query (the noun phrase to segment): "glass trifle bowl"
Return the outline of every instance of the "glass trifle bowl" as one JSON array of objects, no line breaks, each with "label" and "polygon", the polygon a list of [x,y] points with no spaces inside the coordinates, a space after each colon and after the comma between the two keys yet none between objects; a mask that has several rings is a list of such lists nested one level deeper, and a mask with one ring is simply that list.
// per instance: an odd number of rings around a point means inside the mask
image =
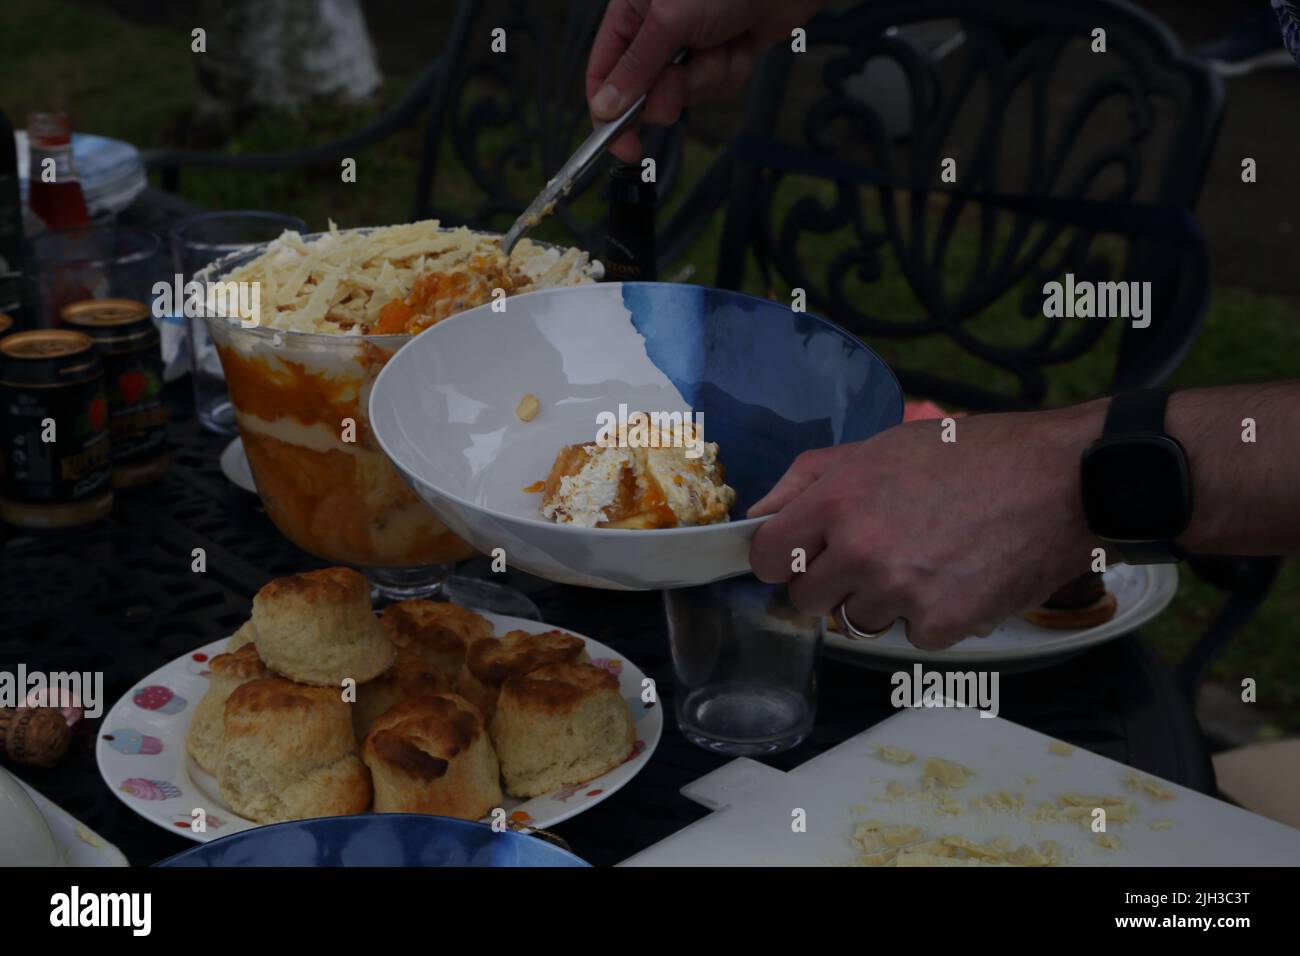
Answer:
[{"label": "glass trifle bowl", "polygon": [[[603,269],[582,252],[521,241],[506,267],[495,246],[498,236],[424,223],[303,235],[288,232],[278,240],[225,257],[194,276],[209,291],[204,316],[222,365],[242,442],[261,501],[276,527],[298,547],[323,559],[360,568],[385,600],[439,596],[455,562],[474,556],[477,551],[448,530],[406,484],[373,438],[367,413],[370,389],[386,362],[420,330],[446,317],[489,301],[495,288],[505,288],[507,295],[556,285],[594,282]],[[520,608],[506,588],[480,581],[458,600],[509,613]],[[224,285],[224,302],[212,293]]]}]

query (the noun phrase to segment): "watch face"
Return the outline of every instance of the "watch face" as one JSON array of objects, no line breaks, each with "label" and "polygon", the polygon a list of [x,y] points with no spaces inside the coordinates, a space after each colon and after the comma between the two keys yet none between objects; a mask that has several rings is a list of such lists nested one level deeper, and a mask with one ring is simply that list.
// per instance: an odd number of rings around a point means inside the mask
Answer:
[{"label": "watch face", "polygon": [[1151,541],[1173,539],[1184,531],[1190,518],[1190,482],[1181,446],[1167,436],[1151,435],[1103,438],[1092,445],[1083,456],[1081,478],[1085,514],[1090,527],[1099,537],[1125,541]]}]

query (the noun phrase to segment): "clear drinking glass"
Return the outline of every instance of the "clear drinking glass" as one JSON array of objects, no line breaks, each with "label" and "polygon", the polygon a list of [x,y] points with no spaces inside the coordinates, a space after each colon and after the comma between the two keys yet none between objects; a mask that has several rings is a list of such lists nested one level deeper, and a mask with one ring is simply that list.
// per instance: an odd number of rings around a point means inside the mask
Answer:
[{"label": "clear drinking glass", "polygon": [[702,586],[663,591],[676,684],[676,716],[686,738],[707,750],[730,755],[771,754],[794,747],[804,740],[814,724],[817,699],[817,668],[824,631],[824,618],[802,614],[792,605],[783,586],[767,585],[748,575]]},{"label": "clear drinking glass", "polygon": [[[179,220],[169,232],[173,263],[182,283],[189,281],[196,272],[216,259],[236,251],[271,241],[287,230],[306,233],[306,223],[297,217],[273,212],[248,211],[202,213]],[[190,366],[197,416],[203,427],[218,434],[233,435],[237,432],[234,410],[229,397],[217,351],[201,318],[186,316],[185,321],[190,359]]]},{"label": "clear drinking glass", "polygon": [[58,326],[60,309],[73,302],[95,298],[125,298],[151,305],[153,300],[152,289],[164,269],[161,238],[152,232],[134,227],[92,226],[67,229],[42,234],[32,239],[32,251],[38,274],[38,287],[42,304],[41,325]]}]

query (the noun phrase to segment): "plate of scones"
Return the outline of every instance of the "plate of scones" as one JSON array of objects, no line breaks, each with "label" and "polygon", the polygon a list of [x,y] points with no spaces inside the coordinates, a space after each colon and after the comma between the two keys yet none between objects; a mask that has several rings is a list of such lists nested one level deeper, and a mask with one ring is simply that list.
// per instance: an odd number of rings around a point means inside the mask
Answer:
[{"label": "plate of scones", "polygon": [[545,828],[579,813],[623,787],[650,759],[662,731],[662,714],[643,672],[612,649],[589,638],[522,619],[476,611],[446,602],[407,599],[374,613],[367,579],[350,568],[332,567],[271,580],[253,597],[251,617],[231,636],[199,648],[150,674],[114,704],[103,720],[96,755],[102,777],[115,794],[142,817],[201,843],[263,824],[372,812],[432,814],[469,820],[506,820],[512,828]]}]

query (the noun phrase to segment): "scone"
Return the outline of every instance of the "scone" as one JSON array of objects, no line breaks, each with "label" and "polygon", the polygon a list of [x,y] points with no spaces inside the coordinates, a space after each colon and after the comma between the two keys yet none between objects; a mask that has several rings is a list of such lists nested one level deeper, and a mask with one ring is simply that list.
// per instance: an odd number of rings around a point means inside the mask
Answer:
[{"label": "scone", "polygon": [[480,638],[491,637],[494,632],[493,625],[485,618],[466,608],[450,603],[416,599],[393,604],[384,610],[380,620],[397,649],[398,659],[419,658],[433,661],[453,682],[459,673],[469,645]]},{"label": "scone", "polygon": [[369,582],[358,572],[341,566],[281,577],[265,585],[254,597],[252,622],[255,630],[255,644],[262,659],[271,670],[298,683],[337,687],[348,677],[360,685],[384,672],[395,660],[395,650],[385,630],[371,611]]},{"label": "scone", "polygon": [[217,777],[222,798],[239,814],[260,823],[357,813],[368,808],[371,792],[369,774],[357,754],[349,704],[344,702],[338,689],[306,686],[276,677],[248,682],[231,693],[224,707],[224,737]]},{"label": "scone", "polygon": [[499,759],[506,790],[512,796],[524,798],[542,795],[591,780],[624,762],[633,752],[636,731],[627,702],[620,694],[617,677],[603,669],[586,663],[568,662],[548,665],[505,681],[489,731]]},{"label": "scone", "polygon": [[246,643],[234,652],[218,655],[209,661],[210,681],[207,691],[196,707],[186,738],[187,751],[204,770],[215,775],[218,771],[223,733],[223,715],[226,701],[237,688],[248,682],[270,676],[252,643]]},{"label": "scone", "polygon": [[486,724],[490,724],[495,709],[497,696],[504,681],[511,677],[523,675],[544,665],[575,660],[589,660],[582,639],[554,630],[535,634],[519,630],[509,632],[502,638],[483,638],[470,646],[457,680],[457,692],[477,707]]},{"label": "scone", "polygon": [[449,693],[411,699],[390,708],[375,721],[363,744],[362,757],[373,777],[375,812],[411,812],[436,814],[478,820],[502,802],[497,758],[477,710],[459,695]]},{"label": "scone", "polygon": [[231,653],[238,650],[246,644],[255,643],[255,632],[251,618],[243,623],[229,638],[225,649],[226,653]]},{"label": "scone", "polygon": [[357,741],[363,740],[376,718],[396,704],[412,698],[433,695],[450,691],[450,683],[437,664],[421,659],[404,659],[400,657],[386,673],[356,688],[356,701],[352,706],[352,716]]}]

